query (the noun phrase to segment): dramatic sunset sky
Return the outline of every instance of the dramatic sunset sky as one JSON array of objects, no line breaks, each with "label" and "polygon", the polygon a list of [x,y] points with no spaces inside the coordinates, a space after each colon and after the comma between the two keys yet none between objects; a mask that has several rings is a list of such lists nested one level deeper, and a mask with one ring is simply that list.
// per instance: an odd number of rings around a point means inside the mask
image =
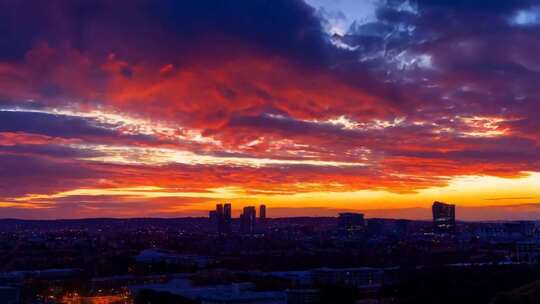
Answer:
[{"label": "dramatic sunset sky", "polygon": [[434,199],[458,204],[457,217],[466,220],[523,219],[540,218],[540,1],[448,0],[128,0],[62,0],[36,1],[0,0],[0,218],[172,217],[204,215],[217,202],[232,202],[236,214],[242,206],[266,203],[270,216],[333,215],[342,210],[360,210],[370,217],[430,218],[429,208]]}]

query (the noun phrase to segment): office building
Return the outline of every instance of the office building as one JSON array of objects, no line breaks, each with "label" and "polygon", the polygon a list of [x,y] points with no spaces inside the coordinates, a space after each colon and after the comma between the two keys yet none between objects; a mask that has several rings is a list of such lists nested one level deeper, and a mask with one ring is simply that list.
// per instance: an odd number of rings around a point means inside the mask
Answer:
[{"label": "office building", "polygon": [[266,205],[263,204],[261,205],[260,206],[259,216],[260,220],[265,220],[266,218]]},{"label": "office building", "polygon": [[221,234],[226,234],[231,233],[232,229],[232,207],[230,203],[225,204],[216,204],[216,211],[209,211],[209,217],[210,221],[216,231]]},{"label": "office building", "polygon": [[224,206],[224,217],[222,231],[219,232],[224,233],[228,234],[232,232],[232,206],[230,203],[226,203]]},{"label": "office building", "polygon": [[432,206],[434,232],[439,233],[451,233],[455,231],[455,205],[443,203],[441,202],[435,201]]},{"label": "office building", "polygon": [[240,217],[240,227],[241,233],[246,234],[252,234],[255,232],[256,220],[256,208],[253,206],[247,206],[249,207],[244,207],[242,215]]}]

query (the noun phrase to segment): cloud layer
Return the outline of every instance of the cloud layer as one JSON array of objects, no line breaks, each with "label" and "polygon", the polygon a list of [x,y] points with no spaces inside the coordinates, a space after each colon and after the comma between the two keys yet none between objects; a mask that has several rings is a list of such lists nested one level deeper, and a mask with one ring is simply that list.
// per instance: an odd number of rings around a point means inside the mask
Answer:
[{"label": "cloud layer", "polygon": [[[136,206],[134,214],[185,214],[221,199],[256,200],[261,195],[295,195],[307,193],[375,191],[405,195],[447,185],[457,178],[468,176],[492,176],[515,179],[540,170],[540,104],[538,100],[540,12],[538,1],[507,1],[383,0],[358,8],[373,11],[351,14],[323,1],[278,0],[234,1],[209,0],[185,1],[77,1],[57,0],[45,2],[0,0],[0,205],[7,215],[24,215],[25,210],[44,208],[61,217],[113,215],[128,216],[113,205]],[[112,189],[146,189],[154,195],[121,192],[111,196]],[[410,202],[397,201],[395,207],[410,207]]]}]

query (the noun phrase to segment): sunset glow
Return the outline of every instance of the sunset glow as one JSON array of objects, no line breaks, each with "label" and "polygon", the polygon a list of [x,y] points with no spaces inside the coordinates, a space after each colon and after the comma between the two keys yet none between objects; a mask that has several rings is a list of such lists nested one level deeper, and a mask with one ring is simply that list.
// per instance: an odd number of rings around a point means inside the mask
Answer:
[{"label": "sunset glow", "polygon": [[539,11],[527,6],[511,5],[485,13],[473,5],[447,6],[445,2],[405,1],[392,5],[390,1],[219,1],[220,10],[214,10],[212,1],[163,1],[148,11],[147,0],[96,2],[95,6],[76,1],[57,1],[53,4],[0,1],[0,28],[9,39],[0,42],[0,218],[168,217],[202,216],[218,202],[233,202],[236,214],[244,205],[265,203],[269,208],[269,216],[332,215],[344,210],[358,210],[377,217],[427,218],[433,200],[455,202],[461,219],[527,218],[540,209],[540,111],[538,77],[540,72]]}]

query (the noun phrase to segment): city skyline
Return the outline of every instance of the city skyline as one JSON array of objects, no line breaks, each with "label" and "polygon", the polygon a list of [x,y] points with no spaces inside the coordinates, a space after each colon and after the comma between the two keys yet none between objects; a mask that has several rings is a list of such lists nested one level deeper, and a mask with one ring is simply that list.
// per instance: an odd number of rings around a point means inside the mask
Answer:
[{"label": "city skyline", "polygon": [[238,216],[245,207],[266,205],[270,217],[336,216],[340,213],[360,212],[372,218],[430,219],[434,200],[458,205],[457,220],[540,220],[540,105],[538,101],[540,12],[538,1],[481,1],[379,0],[273,0],[101,1],[92,2],[61,0],[50,2],[0,0],[0,218],[45,219],[159,217],[203,217],[219,203],[233,204],[225,217]]}]

